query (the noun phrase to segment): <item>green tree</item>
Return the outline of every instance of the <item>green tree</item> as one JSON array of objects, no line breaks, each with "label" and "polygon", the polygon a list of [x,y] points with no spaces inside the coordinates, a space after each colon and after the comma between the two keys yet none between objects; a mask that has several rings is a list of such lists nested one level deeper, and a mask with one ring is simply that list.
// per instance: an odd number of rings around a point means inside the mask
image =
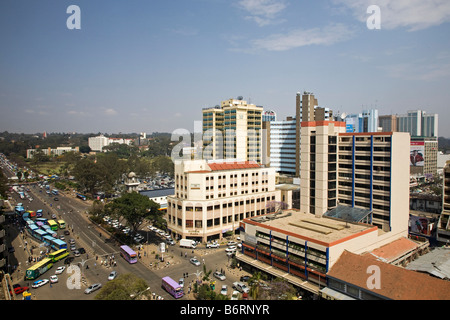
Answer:
[{"label": "green tree", "polygon": [[157,215],[160,215],[159,209],[159,205],[147,197],[136,192],[127,193],[119,198],[115,199],[109,203],[105,207],[105,213],[108,215],[126,219],[127,222],[131,229],[135,232],[144,221],[144,219],[151,219]]},{"label": "green tree", "polygon": [[261,284],[260,286],[260,281],[266,278],[262,273],[258,271],[259,272],[255,272],[250,278],[248,282],[250,287],[250,291],[249,293],[252,298],[256,300],[257,299],[258,299],[260,294],[260,290]]},{"label": "green tree", "polygon": [[107,283],[99,292],[95,297],[96,300],[131,300],[140,299],[144,296],[150,297],[151,293],[148,289],[147,291],[148,286],[146,282],[142,279],[133,274],[132,273],[120,275],[115,279]]},{"label": "green tree", "polygon": [[73,169],[73,174],[75,178],[78,182],[81,188],[87,191],[93,196],[95,192],[99,187],[101,182],[103,179],[103,173],[92,159],[85,158],[77,162]]},{"label": "green tree", "polygon": [[7,177],[2,173],[4,172],[0,170],[0,197],[7,198],[7,192],[9,188],[8,185],[8,181]]}]

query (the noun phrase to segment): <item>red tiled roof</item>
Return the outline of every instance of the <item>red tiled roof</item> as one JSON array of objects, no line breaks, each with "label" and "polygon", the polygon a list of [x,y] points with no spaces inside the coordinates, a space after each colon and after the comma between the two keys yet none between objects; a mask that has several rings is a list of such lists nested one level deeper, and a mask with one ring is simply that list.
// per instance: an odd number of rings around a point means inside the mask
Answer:
[{"label": "red tiled roof", "polygon": [[[427,274],[409,270],[380,261],[370,254],[358,255],[345,250],[340,257],[327,274],[329,276],[372,292],[393,300],[450,300],[450,281],[442,280],[433,277]],[[368,289],[367,284],[368,279],[374,274],[370,271],[369,266],[378,266],[380,271],[380,289]]]},{"label": "red tiled roof", "polygon": [[388,261],[392,261],[417,248],[419,245],[410,240],[406,238],[401,238],[388,244],[374,250],[371,253],[377,257],[384,259]]},{"label": "red tiled roof", "polygon": [[260,168],[260,165],[253,161],[243,161],[241,162],[233,162],[213,163],[209,163],[208,165],[212,171],[234,170],[241,169]]}]

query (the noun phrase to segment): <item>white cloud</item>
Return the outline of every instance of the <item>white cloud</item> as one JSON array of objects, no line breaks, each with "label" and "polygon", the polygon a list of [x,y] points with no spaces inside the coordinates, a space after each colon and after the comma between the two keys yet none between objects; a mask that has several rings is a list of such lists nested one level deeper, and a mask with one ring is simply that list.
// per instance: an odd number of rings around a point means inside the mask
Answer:
[{"label": "white cloud", "polygon": [[371,5],[376,5],[380,7],[381,13],[381,29],[387,29],[406,28],[410,31],[415,31],[425,29],[433,26],[437,26],[444,23],[450,22],[450,1],[446,0],[379,0],[375,1],[371,0],[333,0],[334,4],[342,5],[350,10],[357,20],[365,23],[370,15],[366,9]]},{"label": "white cloud", "polygon": [[297,29],[285,34],[274,34],[264,38],[253,40],[252,43],[253,49],[259,50],[276,51],[284,51],[300,47],[312,45],[329,45],[349,39],[354,35],[354,31],[347,26],[342,24],[333,24],[322,28],[302,29]]},{"label": "white cloud", "polygon": [[105,110],[104,108],[104,113],[109,116],[114,116],[118,114],[119,113],[115,110],[111,108],[106,108]]},{"label": "white cloud", "polygon": [[436,63],[428,64],[406,63],[401,63],[401,64],[380,67],[385,70],[390,77],[400,79],[412,81],[421,81],[430,82],[440,80],[443,78],[450,78],[450,64],[440,64]]},{"label": "white cloud", "polygon": [[71,110],[66,113],[72,116],[83,116],[88,115],[85,112],[76,110]]},{"label": "white cloud", "polygon": [[258,24],[259,26],[263,26],[267,25],[281,22],[282,20],[278,18],[279,15],[287,6],[284,0],[241,0],[237,2],[237,6],[245,11],[249,14],[246,19],[252,20]]}]

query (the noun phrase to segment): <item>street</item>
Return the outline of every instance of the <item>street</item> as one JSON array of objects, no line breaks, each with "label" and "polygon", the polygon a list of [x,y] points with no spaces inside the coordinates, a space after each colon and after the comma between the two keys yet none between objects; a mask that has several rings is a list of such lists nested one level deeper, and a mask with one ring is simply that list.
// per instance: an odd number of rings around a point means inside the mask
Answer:
[{"label": "street", "polygon": [[[49,283],[37,289],[30,289],[34,299],[41,300],[90,300],[94,298],[96,293],[88,294],[83,293],[87,286],[96,283],[106,284],[108,275],[112,270],[116,270],[119,274],[132,273],[145,280],[155,295],[160,296],[164,299],[175,300],[161,286],[161,278],[168,275],[177,282],[186,272],[185,285],[185,292],[188,293],[188,286],[198,275],[203,276],[203,265],[195,266],[189,262],[190,258],[195,256],[199,261],[204,262],[208,271],[212,270],[210,277],[216,281],[215,289],[218,293],[223,284],[228,285],[229,296],[232,292],[232,283],[246,272],[228,269],[229,260],[225,252],[226,244],[217,249],[206,249],[205,245],[200,245],[195,251],[180,248],[178,244],[166,247],[168,251],[164,253],[165,261],[157,263],[155,256],[158,252],[158,246],[162,239],[159,235],[143,227],[139,232],[149,241],[149,245],[143,245],[142,250],[135,250],[140,253],[139,263],[131,265],[119,256],[119,245],[111,241],[106,241],[110,236],[103,230],[94,225],[88,218],[87,211],[90,207],[89,201],[85,202],[68,193],[60,193],[56,202],[53,196],[48,196],[44,190],[34,184],[28,186],[33,199],[32,203],[25,199],[20,199],[17,194],[13,194],[14,204],[22,202],[26,210],[43,210],[43,218],[50,218],[54,213],[58,219],[65,220],[70,235],[65,235],[66,241],[71,238],[75,240],[76,247],[85,249],[86,253],[74,259],[72,263],[81,267],[82,281],[80,287],[76,288],[66,281],[69,277],[73,280],[74,276],[66,270],[58,276],[59,281],[53,284]],[[17,269],[12,274],[14,283],[30,286],[33,281],[24,281],[25,270],[36,262],[28,263],[29,256],[37,257],[44,248],[38,241],[25,232],[21,235],[17,225],[9,225],[6,230],[15,250],[10,259],[11,266],[16,265]],[[48,279],[64,261],[59,261],[49,271],[37,279]],[[217,270],[224,270],[227,278],[223,281],[214,278],[212,273]],[[101,261],[108,261],[113,255],[117,264],[113,267],[105,266]],[[193,299],[192,295],[186,295],[181,300]],[[59,229],[58,236],[64,233]],[[29,251],[32,244],[35,248]]]}]

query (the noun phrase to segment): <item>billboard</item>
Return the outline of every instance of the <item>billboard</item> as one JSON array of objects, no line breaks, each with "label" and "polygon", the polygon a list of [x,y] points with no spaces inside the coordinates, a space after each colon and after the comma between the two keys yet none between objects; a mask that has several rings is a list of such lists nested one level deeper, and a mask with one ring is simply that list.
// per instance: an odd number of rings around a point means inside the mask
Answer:
[{"label": "billboard", "polygon": [[425,150],[424,141],[420,142],[412,141],[410,147],[410,164],[411,166],[422,167],[424,166],[424,158]]},{"label": "billboard", "polygon": [[410,216],[410,223],[409,221],[410,227],[410,232],[417,234],[428,235],[430,235],[432,230],[433,225],[434,224],[430,223],[429,218],[411,215]]}]

